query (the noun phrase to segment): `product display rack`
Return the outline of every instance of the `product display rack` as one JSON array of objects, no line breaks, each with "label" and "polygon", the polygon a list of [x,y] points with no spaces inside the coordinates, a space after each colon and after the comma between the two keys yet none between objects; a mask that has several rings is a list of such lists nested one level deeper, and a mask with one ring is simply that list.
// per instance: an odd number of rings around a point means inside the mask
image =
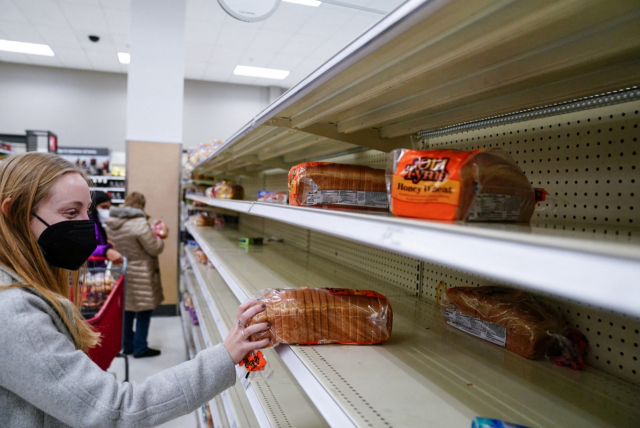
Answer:
[{"label": "product display rack", "polygon": [[[277,353],[330,426],[415,426],[468,426],[473,416],[490,416],[536,427],[592,426],[629,427],[637,425],[640,393],[640,306],[635,281],[640,271],[640,216],[637,208],[640,99],[640,7],[633,1],[430,1],[410,0],[396,9],[249,122],[195,168],[194,173],[228,176],[243,185],[247,199],[255,199],[256,190],[286,191],[288,168],[303,162],[317,160],[385,168],[388,152],[396,148],[471,149],[500,147],[509,153],[535,187],[544,187],[550,197],[538,207],[530,225],[490,224],[449,224],[396,217],[265,204],[252,201],[225,201],[189,195],[190,199],[239,213],[241,233],[187,226],[239,302],[254,295],[258,289],[309,286],[371,288],[389,297],[396,314],[391,340],[380,346],[278,346]],[[442,293],[449,287],[493,283],[528,289],[547,298],[591,341],[586,371],[576,372],[542,361],[530,361],[446,326],[439,305]],[[235,241],[238,236],[276,237],[285,243],[267,242],[263,248],[240,250]],[[371,376],[378,376],[385,396],[372,385]],[[406,379],[402,388],[394,388],[394,379]],[[349,421],[331,419],[344,414]]]}]

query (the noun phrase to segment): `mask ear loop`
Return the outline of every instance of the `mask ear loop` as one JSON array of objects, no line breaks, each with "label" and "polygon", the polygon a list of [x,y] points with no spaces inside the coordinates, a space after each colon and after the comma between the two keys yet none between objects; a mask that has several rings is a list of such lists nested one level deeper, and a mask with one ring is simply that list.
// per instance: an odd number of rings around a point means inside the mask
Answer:
[{"label": "mask ear loop", "polygon": [[51,226],[40,217],[37,214],[33,213],[31,214],[34,216],[40,221],[48,227],[49,227]]}]

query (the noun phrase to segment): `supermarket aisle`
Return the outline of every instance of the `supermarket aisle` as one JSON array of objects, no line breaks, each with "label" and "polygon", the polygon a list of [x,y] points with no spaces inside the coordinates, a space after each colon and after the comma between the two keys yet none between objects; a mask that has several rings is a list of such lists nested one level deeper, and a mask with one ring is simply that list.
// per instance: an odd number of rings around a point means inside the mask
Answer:
[{"label": "supermarket aisle", "polygon": [[[130,381],[142,382],[148,377],[162,370],[185,361],[187,357],[181,324],[181,319],[178,315],[174,317],[152,317],[148,340],[149,347],[163,351],[161,355],[157,357],[141,359],[136,359],[129,357],[129,367]],[[194,414],[189,414],[160,426],[163,428],[197,428],[197,422]],[[108,371],[116,374],[117,379],[124,379],[124,361],[117,357]]]}]

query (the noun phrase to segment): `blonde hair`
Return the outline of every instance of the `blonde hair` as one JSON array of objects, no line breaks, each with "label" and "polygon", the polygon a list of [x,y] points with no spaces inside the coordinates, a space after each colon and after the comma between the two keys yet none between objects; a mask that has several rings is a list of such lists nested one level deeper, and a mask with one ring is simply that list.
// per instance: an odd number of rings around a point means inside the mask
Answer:
[{"label": "blonde hair", "polygon": [[128,194],[123,205],[127,206],[144,210],[146,204],[146,200],[143,194],[137,192],[133,192]]},{"label": "blonde hair", "polygon": [[[10,198],[7,214],[0,213],[0,264],[13,271],[24,280],[25,284],[17,283],[0,288],[4,289],[12,287],[32,287],[44,296],[57,311],[72,335],[76,348],[85,352],[98,344],[100,337],[84,319],[79,312],[80,305],[79,282],[81,271],[71,271],[51,266],[47,263],[31,230],[30,225],[32,213],[36,212],[41,203],[50,197],[50,190],[57,180],[67,173],[77,173],[86,179],[84,172],[71,163],[54,154],[32,152],[10,157],[0,165],[0,203]],[[66,311],[60,298],[69,299],[72,293],[75,304],[72,315]]]}]

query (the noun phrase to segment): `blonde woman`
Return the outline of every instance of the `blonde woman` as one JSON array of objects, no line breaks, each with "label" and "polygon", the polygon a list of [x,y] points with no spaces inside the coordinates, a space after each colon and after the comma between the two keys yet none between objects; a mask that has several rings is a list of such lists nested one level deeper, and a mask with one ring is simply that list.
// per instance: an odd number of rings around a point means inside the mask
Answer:
[{"label": "blonde woman", "polygon": [[160,355],[161,351],[147,347],[147,338],[152,312],[164,299],[160,278],[158,255],[162,253],[164,246],[162,239],[154,234],[145,214],[146,199],[140,192],[132,192],[126,198],[123,207],[112,207],[106,225],[107,234],[124,257],[128,258],[128,267],[126,287],[123,353],[132,354],[136,358],[154,357]]},{"label": "blonde woman", "polygon": [[194,359],[149,377],[142,385],[117,382],[112,375],[101,370],[87,356],[86,351],[99,343],[99,337],[82,318],[77,307],[70,302],[70,277],[75,302],[78,302],[78,270],[94,250],[96,243],[94,226],[87,214],[91,199],[87,180],[77,167],[55,155],[34,152],[7,158],[0,167],[0,427],[151,427],[193,411],[236,382],[234,366],[249,352],[267,345],[269,341],[249,342],[245,337],[268,328],[266,323],[244,328],[248,320],[263,308],[249,301],[239,307],[234,325],[224,342],[201,352]]}]

